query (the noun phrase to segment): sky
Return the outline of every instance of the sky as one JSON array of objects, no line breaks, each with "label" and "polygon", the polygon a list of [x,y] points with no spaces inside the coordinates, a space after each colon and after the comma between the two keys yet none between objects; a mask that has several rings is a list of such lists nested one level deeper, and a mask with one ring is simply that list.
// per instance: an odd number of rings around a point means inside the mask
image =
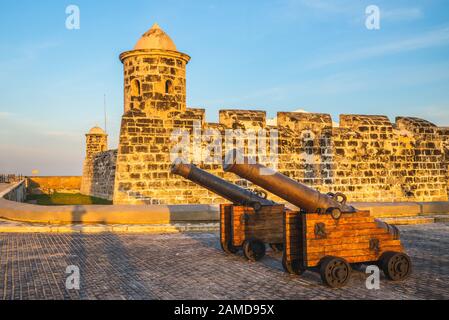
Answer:
[{"label": "sky", "polygon": [[[218,110],[236,108],[266,110],[269,117],[275,117],[277,112],[301,109],[311,112],[329,113],[337,123],[340,114],[382,114],[394,121],[396,116],[414,116],[423,118],[441,126],[449,126],[449,1],[445,0],[256,0],[168,0],[164,1],[146,0],[115,1],[111,0],[0,0],[0,173],[21,173],[29,176],[34,169],[41,175],[80,175],[85,154],[85,133],[95,125],[104,126],[103,99],[106,94],[107,122],[110,148],[117,148],[123,107],[123,67],[118,57],[121,52],[131,50],[141,35],[157,22],[175,42],[179,50],[193,57],[187,68],[187,106],[206,108],[208,122],[218,122]],[[369,30],[366,26],[366,7],[375,4],[380,10],[380,30]],[[80,8],[80,30],[66,29],[66,9],[71,4]]]}]

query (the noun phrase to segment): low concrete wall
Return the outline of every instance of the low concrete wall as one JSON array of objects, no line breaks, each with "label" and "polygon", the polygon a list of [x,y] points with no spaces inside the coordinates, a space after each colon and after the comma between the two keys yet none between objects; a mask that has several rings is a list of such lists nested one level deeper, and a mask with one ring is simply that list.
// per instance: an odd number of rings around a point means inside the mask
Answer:
[{"label": "low concrete wall", "polygon": [[0,192],[0,199],[6,199],[13,203],[16,202],[25,202],[26,198],[26,185],[25,180],[23,180],[17,183],[13,184],[12,184],[1,191]]},{"label": "low concrete wall", "polygon": [[[51,224],[72,224],[76,223],[91,224],[127,224],[131,225],[144,224],[206,223],[219,221],[219,213],[218,206],[212,205],[143,205],[139,206],[127,205],[106,205],[50,206],[41,206],[15,202],[24,200],[25,190],[25,184],[22,182],[11,186],[0,192],[0,218],[16,221]],[[374,217],[408,217],[434,214],[449,213],[449,202],[432,202],[430,203],[353,203],[354,206],[360,209],[370,210]]]},{"label": "low concrete wall", "polygon": [[381,218],[398,217],[406,217],[421,216],[443,214],[449,214],[449,202],[399,202],[385,203],[367,202],[365,203],[350,203],[356,208],[362,210],[369,210],[372,216]]},{"label": "low concrete wall", "polygon": [[0,218],[16,221],[22,221],[36,223],[61,224],[81,223],[92,224],[162,224],[186,222],[207,222],[218,221],[219,217],[219,213],[217,207],[205,205],[189,206],[191,205],[167,206],[129,206],[125,205],[121,206],[68,206],[48,207],[14,203],[0,198]]},{"label": "low concrete wall", "polygon": [[418,203],[414,202],[404,202],[382,203],[369,202],[367,203],[350,203],[356,208],[362,210],[369,210],[371,213],[371,215],[379,218],[386,217],[395,217],[406,216],[410,217],[413,216],[417,216],[421,214],[421,207]]},{"label": "low concrete wall", "polygon": [[41,206],[15,202],[8,199],[20,196],[19,190],[25,190],[23,181],[20,184],[13,185],[5,190],[0,195],[0,218],[7,219],[13,221],[20,221],[36,223],[61,224],[83,223],[88,224],[164,224],[188,222],[193,223],[199,223],[219,221],[219,211],[217,206],[203,205],[177,205],[173,206],[165,205],[154,205],[142,206],[122,205],[118,206],[104,205],[52,206]]},{"label": "low concrete wall", "polygon": [[41,194],[41,193],[48,194],[53,192],[66,193],[79,193],[81,188],[81,176],[49,176],[47,177],[27,177],[27,183],[30,193],[34,193]]},{"label": "low concrete wall", "polygon": [[449,211],[449,202],[427,202],[429,203],[423,202],[418,203],[421,207],[421,213],[424,215],[441,214],[448,213]]}]

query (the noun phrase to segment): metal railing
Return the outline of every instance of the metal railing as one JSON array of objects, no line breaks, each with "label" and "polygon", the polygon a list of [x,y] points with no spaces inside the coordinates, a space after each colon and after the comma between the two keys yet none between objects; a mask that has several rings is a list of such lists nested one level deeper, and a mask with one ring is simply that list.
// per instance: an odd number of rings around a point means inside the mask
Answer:
[{"label": "metal railing", "polygon": [[19,175],[13,174],[0,174],[0,183],[15,183],[23,180],[24,178],[24,176],[20,174]]}]

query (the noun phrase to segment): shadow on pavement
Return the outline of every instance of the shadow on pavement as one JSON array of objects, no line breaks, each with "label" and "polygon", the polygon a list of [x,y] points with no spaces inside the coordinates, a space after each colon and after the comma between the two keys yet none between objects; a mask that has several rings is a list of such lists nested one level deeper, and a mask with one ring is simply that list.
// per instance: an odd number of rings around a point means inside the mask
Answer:
[{"label": "shadow on pavement", "polygon": [[[65,288],[64,295],[64,299],[155,299],[154,295],[149,288],[145,286],[145,281],[140,277],[138,268],[135,266],[136,260],[128,254],[128,250],[123,244],[118,235],[106,232],[93,235],[83,233],[83,225],[79,224],[72,227],[72,232],[69,236],[69,251],[67,261],[68,265],[77,266],[80,271],[80,290],[69,290]],[[77,223],[83,220],[82,218],[86,213],[86,209],[82,206],[76,206],[72,213],[72,222]],[[66,278],[70,275],[66,273]]]}]

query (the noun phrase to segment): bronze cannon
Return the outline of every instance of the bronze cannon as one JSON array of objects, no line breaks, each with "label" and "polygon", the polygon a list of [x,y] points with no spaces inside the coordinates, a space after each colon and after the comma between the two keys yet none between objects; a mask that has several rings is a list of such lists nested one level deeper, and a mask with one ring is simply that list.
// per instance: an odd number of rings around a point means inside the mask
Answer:
[{"label": "bronze cannon", "polygon": [[235,254],[242,248],[245,257],[250,260],[255,261],[259,260],[265,255],[266,249],[265,244],[269,244],[272,249],[276,251],[282,250],[283,238],[283,213],[285,207],[265,198],[267,193],[255,192],[238,186],[199,168],[192,164],[185,163],[181,159],[177,159],[171,166],[171,173],[180,176],[197,184],[231,202],[233,204],[220,204],[220,240],[222,248],[226,253]]},{"label": "bronze cannon", "polygon": [[333,194],[323,194],[282,174],[257,163],[253,163],[234,150],[227,154],[224,165],[224,171],[234,173],[243,178],[248,180],[300,208],[299,211],[285,210],[284,217],[284,244],[283,267],[287,272],[300,275],[307,270],[318,271],[324,283],[331,287],[341,287],[347,284],[350,278],[352,268],[360,268],[364,265],[376,265],[381,268],[388,279],[395,281],[406,279],[412,272],[411,260],[405,252],[401,243],[399,230],[395,227],[372,217],[370,211],[359,210],[347,204],[347,197],[341,193]]},{"label": "bronze cannon", "polygon": [[231,183],[195,166],[196,165],[185,163],[180,159],[176,159],[171,166],[171,173],[181,176],[186,179],[191,181],[228,200],[236,205],[246,206],[254,208],[257,212],[259,210],[264,206],[271,206],[275,204],[274,202],[267,199],[259,194]]},{"label": "bronze cannon", "polygon": [[[227,154],[223,168],[225,172],[232,172],[245,179],[250,181],[294,205],[308,212],[324,213],[328,213],[337,218],[343,213],[356,212],[355,208],[346,204],[346,196],[341,193],[334,193],[323,194],[314,189],[307,186],[267,167],[257,163],[250,163],[249,159],[241,156],[237,150],[233,150]],[[240,164],[238,159],[242,160]]]}]

